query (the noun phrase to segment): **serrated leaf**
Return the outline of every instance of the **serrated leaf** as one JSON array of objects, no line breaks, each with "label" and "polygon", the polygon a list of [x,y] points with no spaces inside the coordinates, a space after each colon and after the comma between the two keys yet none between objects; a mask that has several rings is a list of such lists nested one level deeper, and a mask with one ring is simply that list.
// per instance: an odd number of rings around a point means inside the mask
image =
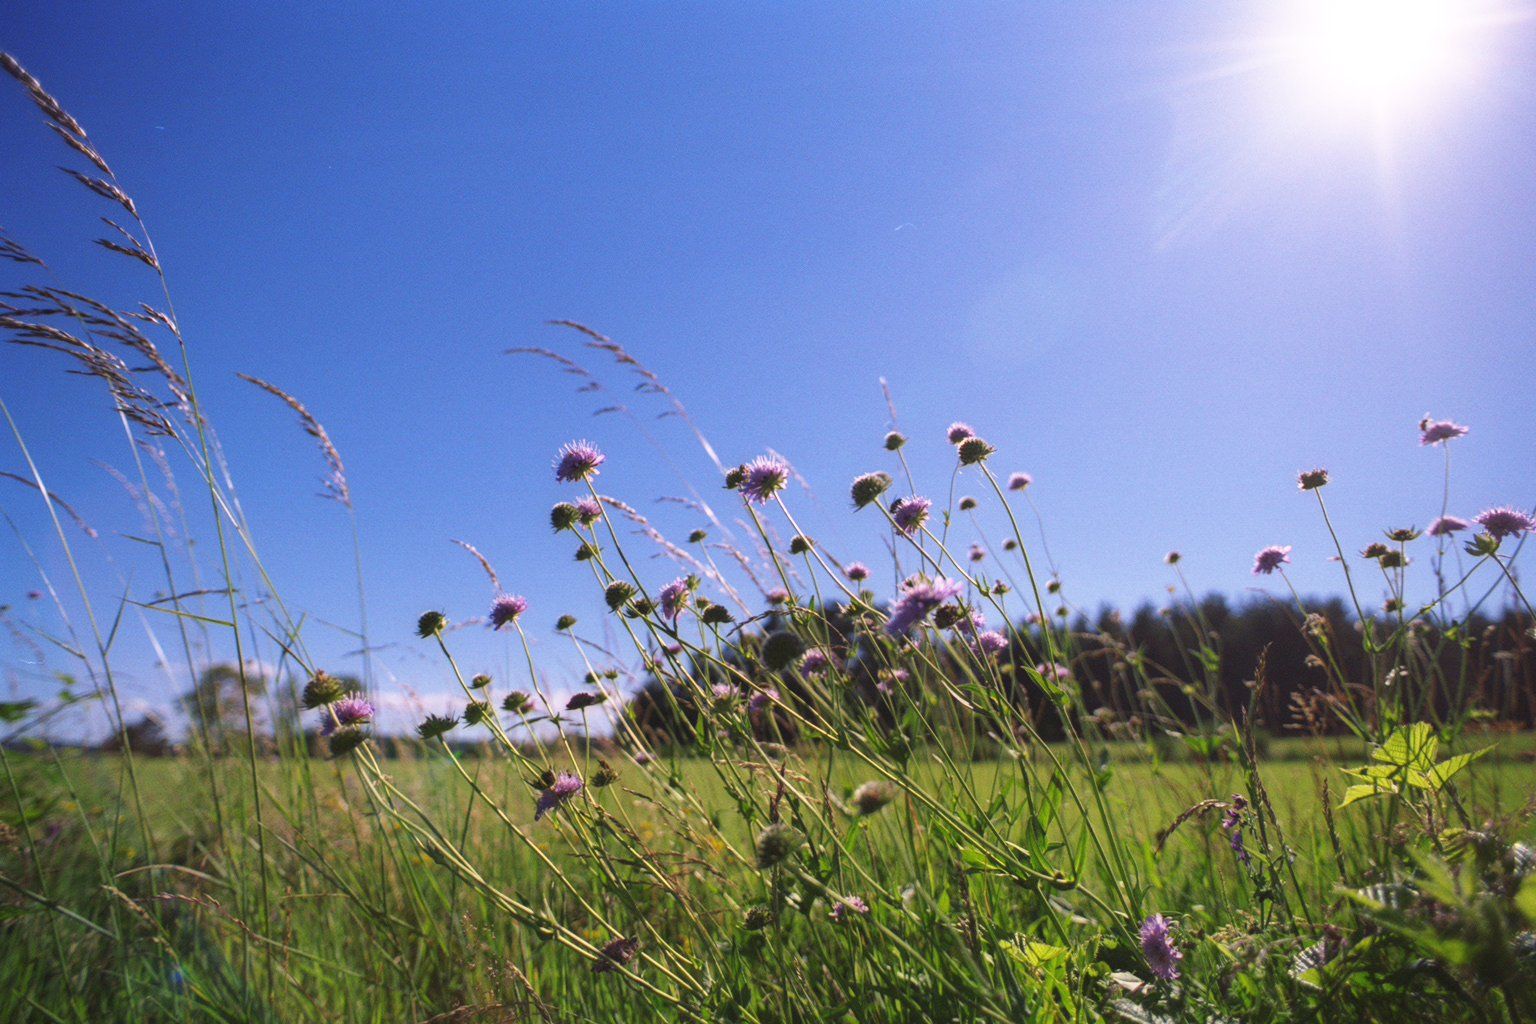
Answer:
[{"label": "serrated leaf", "polygon": [[1446,759],[1424,771],[1410,770],[1408,774],[1408,782],[1416,787],[1437,793],[1453,777],[1473,762],[1485,755],[1493,747],[1486,747],[1479,751],[1459,754]]},{"label": "serrated leaf", "polygon": [[1346,808],[1353,804],[1363,800],[1398,792],[1398,788],[1393,784],[1385,782],[1378,782],[1353,785],[1347,788],[1343,799],[1339,805],[1339,809]]},{"label": "serrated leaf", "polygon": [[1429,723],[1416,723],[1396,729],[1371,753],[1372,759],[1398,768],[1426,771],[1434,764],[1438,751],[1439,741]]}]

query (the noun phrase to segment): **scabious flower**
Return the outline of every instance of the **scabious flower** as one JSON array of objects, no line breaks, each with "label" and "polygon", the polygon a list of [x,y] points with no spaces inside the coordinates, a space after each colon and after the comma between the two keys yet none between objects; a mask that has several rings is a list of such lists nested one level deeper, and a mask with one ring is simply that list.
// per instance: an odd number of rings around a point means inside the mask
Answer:
[{"label": "scabious flower", "polygon": [[1022,491],[1032,484],[1033,479],[1030,474],[1023,472],[1014,472],[1009,476],[1007,488],[1012,491]]},{"label": "scabious flower", "polygon": [[577,519],[583,526],[589,526],[602,518],[602,509],[599,501],[591,497],[587,497],[578,500],[573,504],[577,514]]},{"label": "scabious flower", "polygon": [[1536,519],[1523,511],[1510,507],[1496,507],[1483,512],[1476,517],[1476,522],[1495,540],[1536,529]]},{"label": "scabious flower", "polygon": [[958,447],[959,462],[963,466],[980,464],[996,452],[996,448],[981,438],[972,436],[961,441]]},{"label": "scabious flower", "polygon": [[1291,546],[1269,546],[1256,553],[1253,570],[1253,574],[1273,574],[1282,564],[1290,562],[1289,553],[1292,549]]},{"label": "scabious flower", "polygon": [[599,955],[592,968],[594,973],[609,973],[633,960],[639,950],[639,940],[621,937],[608,942],[600,951]]},{"label": "scabious flower", "polygon": [[606,460],[606,456],[590,442],[583,440],[569,442],[561,448],[554,466],[556,479],[560,482],[579,482],[598,475],[598,469]]},{"label": "scabious flower", "polygon": [[744,476],[739,488],[746,500],[754,504],[764,504],[787,485],[790,472],[789,466],[782,460],[771,456],[759,456],[744,466]]},{"label": "scabious flower", "polygon": [[906,444],[906,437],[898,431],[891,431],[885,435],[884,442],[884,447],[889,451],[897,451]]},{"label": "scabious flower", "polygon": [[824,673],[831,664],[831,658],[823,648],[812,648],[803,655],[801,662],[801,671],[807,675],[818,675]]},{"label": "scabious flower", "polygon": [[1449,441],[1466,435],[1469,431],[1468,427],[1449,421],[1436,421],[1427,415],[1419,422],[1419,428],[1421,432],[1421,446],[1428,446],[1436,444],[1443,444]]},{"label": "scabious flower", "polygon": [[1035,666],[1037,672],[1046,680],[1058,682],[1069,680],[1071,676],[1071,672],[1067,665],[1052,663],[1040,663]]},{"label": "scabious flower", "polygon": [[331,706],[331,714],[325,716],[322,727],[323,734],[330,735],[339,728],[364,725],[372,721],[375,710],[370,702],[360,697],[353,696],[342,699]]},{"label": "scabious flower", "polygon": [[978,653],[988,656],[998,656],[1009,648],[1009,641],[1002,632],[989,630],[976,633],[973,642]]},{"label": "scabious flower", "polygon": [[1171,566],[1177,564],[1182,560],[1182,555],[1178,550],[1168,551],[1164,558],[1165,563]]},{"label": "scabious flower", "polygon": [[979,544],[974,543],[969,547],[968,557],[971,562],[979,562],[985,559],[986,555],[986,550]]},{"label": "scabious flower", "polygon": [[663,616],[674,621],[686,606],[693,587],[693,581],[687,577],[679,577],[661,588],[658,595],[660,607]]},{"label": "scabious flower", "polygon": [[573,694],[568,700],[565,707],[565,711],[579,711],[605,702],[607,698],[603,693],[581,691]]},{"label": "scabious flower", "polygon": [[941,605],[959,595],[964,588],[961,582],[940,578],[930,581],[917,581],[908,586],[891,611],[885,628],[888,635],[903,636]]},{"label": "scabious flower", "polygon": [[550,785],[541,792],[536,804],[534,820],[539,820],[545,815],[559,808],[584,788],[584,783],[578,775],[568,772],[562,772],[555,776]]},{"label": "scabious flower", "polygon": [[969,438],[975,436],[974,430],[967,424],[958,421],[951,424],[947,431],[948,442],[954,446]]},{"label": "scabious flower", "polygon": [[736,687],[730,684],[721,683],[715,684],[711,687],[711,696],[716,703],[722,704],[730,702],[738,696],[738,691]]},{"label": "scabious flower", "polygon": [[850,496],[855,509],[861,509],[875,500],[890,487],[892,480],[888,474],[881,472],[862,474],[855,478],[850,488]]},{"label": "scabious flower", "polygon": [[322,670],[317,670],[312,678],[305,686],[302,696],[303,706],[307,709],[316,709],[342,700],[346,695],[346,690],[342,683]]},{"label": "scabious flower", "polygon": [[774,605],[781,605],[789,601],[790,595],[784,588],[772,588],[766,593],[765,597],[769,604]]},{"label": "scabious flower", "polygon": [[1155,914],[1146,919],[1140,930],[1140,941],[1144,957],[1151,972],[1157,977],[1166,981],[1176,980],[1179,976],[1178,964],[1184,956],[1173,944],[1170,933],[1170,922],[1160,914]]},{"label": "scabious flower", "polygon": [[514,621],[527,610],[528,602],[524,597],[518,595],[502,594],[495,598],[492,605],[489,618],[492,629],[498,629]]},{"label": "scabious flower", "polygon": [[1438,518],[1430,524],[1426,532],[1429,536],[1436,537],[1444,536],[1467,529],[1472,525],[1466,520],[1455,516],[1446,515]]},{"label": "scabious flower", "polygon": [[750,713],[759,713],[772,704],[780,701],[780,694],[775,687],[753,692],[748,701],[748,708]]},{"label": "scabious flower", "polygon": [[930,500],[919,496],[911,496],[894,501],[890,511],[897,526],[904,532],[910,534],[918,530],[927,521],[932,504]]},{"label": "scabious flower", "polygon": [[860,562],[854,562],[849,564],[844,570],[845,575],[850,581],[857,582],[862,582],[868,579],[870,575],[870,571],[868,567]]},{"label": "scabious flower", "polygon": [[838,923],[845,921],[850,915],[867,916],[870,910],[866,902],[858,896],[846,896],[840,898],[833,906],[829,913],[831,920]]},{"label": "scabious flower", "polygon": [[1329,474],[1326,469],[1321,468],[1302,472],[1298,475],[1298,488],[1304,491],[1320,489],[1329,482]]}]

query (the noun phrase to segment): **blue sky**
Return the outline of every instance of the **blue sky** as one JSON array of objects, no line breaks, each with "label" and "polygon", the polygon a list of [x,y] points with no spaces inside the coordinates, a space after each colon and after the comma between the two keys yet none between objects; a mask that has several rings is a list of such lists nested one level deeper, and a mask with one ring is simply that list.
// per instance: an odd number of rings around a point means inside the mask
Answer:
[{"label": "blue sky", "polygon": [[[1337,82],[1306,82],[1291,64],[1248,60],[1293,21],[1291,4],[504,5],[11,3],[0,10],[0,47],[15,53],[84,124],[140,205],[164,260],[199,380],[269,567],[289,601],[328,622],[356,619],[349,532],[339,509],[314,497],[321,467],[285,410],[233,376],[252,372],[295,392],[328,427],[350,471],[378,640],[406,642],[419,610],[482,615],[488,586],[450,537],[472,540],[531,601],[541,633],[565,610],[599,621],[592,585],[544,522],[560,492],[547,467],[560,442],[587,435],[611,453],[601,483],[682,538],[695,519],[652,502],[715,473],[687,431],[549,318],[576,318],[615,338],[661,375],[728,462],[779,450],[817,489],[796,499],[810,531],[848,558],[879,559],[880,531],[845,508],[852,475],[892,466],[879,441],[890,425],[878,380],[890,381],[921,490],[943,500],[952,462],[943,427],[963,418],[999,447],[998,468],[1028,470],[1068,592],[1087,605],[1160,598],[1169,580],[1162,554],[1180,548],[1196,588],[1242,593],[1258,546],[1292,543],[1296,585],[1312,593],[1339,589],[1325,531],[1293,474],[1323,464],[1344,541],[1357,550],[1388,526],[1427,523],[1439,510],[1441,459],[1417,446],[1415,424],[1426,411],[1473,426],[1455,451],[1452,511],[1531,502],[1536,255],[1536,29],[1522,20],[1462,33],[1455,69],[1402,94],[1386,119]],[[93,460],[125,467],[128,453],[101,391],[37,352],[0,350],[0,389],[54,488],[108,533],[137,529],[123,490]],[[126,301],[153,297],[144,274],[90,250],[98,208],[52,169],[67,157],[12,87],[0,92],[0,223],[54,266],[58,282]],[[48,629],[25,552],[9,533],[0,538],[0,598]],[[512,345],[549,345],[605,374],[612,396],[580,395],[547,365],[501,354]],[[56,574],[63,567],[34,499],[1,480],[0,505]],[[116,541],[91,554],[91,571],[148,590],[153,577]],[[402,653],[392,667],[403,686],[442,688],[437,665]],[[480,638],[466,643],[486,668],[509,665],[503,645]],[[129,684],[151,702],[171,685],[145,668]],[[347,644],[316,626],[311,641],[338,661]],[[637,418],[590,415],[613,399],[630,403]],[[6,436],[0,469],[21,468]]]}]

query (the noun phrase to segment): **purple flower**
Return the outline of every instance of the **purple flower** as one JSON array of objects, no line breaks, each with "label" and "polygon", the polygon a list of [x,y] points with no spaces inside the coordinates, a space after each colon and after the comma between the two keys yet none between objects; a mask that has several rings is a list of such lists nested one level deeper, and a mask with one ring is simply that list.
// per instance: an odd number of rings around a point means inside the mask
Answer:
[{"label": "purple flower", "polygon": [[607,698],[603,693],[581,691],[573,694],[568,700],[565,706],[565,711],[578,711],[593,706],[604,703]]},{"label": "purple flower", "polygon": [[818,675],[823,673],[834,663],[834,659],[823,648],[812,648],[804,654],[801,663],[801,671],[807,675]]},{"label": "purple flower", "polygon": [[364,698],[354,696],[343,699],[331,705],[331,714],[325,716],[322,726],[322,734],[327,735],[333,734],[337,728],[367,724],[372,720],[375,710],[372,704]]},{"label": "purple flower", "polygon": [[765,596],[768,602],[773,605],[780,605],[788,602],[790,596],[788,592],[782,588],[774,588],[769,590]]},{"label": "purple flower", "polygon": [[1030,474],[1023,472],[1013,472],[1008,479],[1008,489],[1012,491],[1022,491],[1032,484],[1033,479]]},{"label": "purple flower", "polygon": [[947,431],[947,438],[950,444],[958,444],[967,439],[975,436],[974,430],[967,424],[958,421],[951,424]]},{"label": "purple flower", "polygon": [[1144,957],[1151,972],[1157,977],[1166,981],[1176,980],[1179,976],[1178,964],[1184,957],[1173,944],[1170,934],[1170,922],[1160,914],[1155,914],[1145,920],[1140,930],[1140,941]]},{"label": "purple flower", "polygon": [[915,532],[927,521],[932,504],[930,500],[919,496],[912,496],[899,499],[891,505],[891,514],[899,529],[908,534]]},{"label": "purple flower", "polygon": [[639,940],[621,937],[608,942],[600,951],[598,959],[593,963],[593,972],[601,974],[611,972],[633,960],[639,948]]},{"label": "purple flower", "polygon": [[731,701],[738,695],[738,691],[736,687],[730,684],[720,683],[712,686],[711,691],[712,698],[719,703],[725,703]]},{"label": "purple flower", "polygon": [[1253,570],[1253,574],[1271,574],[1278,569],[1282,564],[1290,562],[1289,555],[1292,546],[1269,546],[1256,553]]},{"label": "purple flower", "polygon": [[1239,794],[1235,794],[1225,810],[1222,821],[1222,829],[1228,833],[1230,847],[1244,865],[1251,863],[1251,857],[1246,849],[1242,832],[1242,816],[1248,805],[1246,798]]},{"label": "purple flower", "polygon": [[686,607],[686,603],[692,590],[692,581],[686,577],[679,577],[661,588],[658,595],[661,611],[664,617],[675,621],[681,611]]},{"label": "purple flower", "polygon": [[972,544],[969,549],[968,557],[971,562],[979,562],[985,559],[986,555],[986,550],[979,544]]},{"label": "purple flower", "polygon": [[598,474],[598,467],[606,461],[606,457],[591,442],[580,440],[563,445],[554,466],[556,479],[560,482],[576,482],[585,480]]},{"label": "purple flower", "polygon": [[980,632],[975,635],[973,641],[978,653],[985,656],[998,656],[1009,648],[1009,641],[1003,633],[989,630]]},{"label": "purple flower", "polygon": [[492,629],[498,629],[514,621],[527,610],[528,602],[523,596],[504,594],[495,598],[492,605],[489,618]]},{"label": "purple flower", "polygon": [[867,916],[870,910],[866,902],[858,896],[846,896],[839,899],[832,907],[829,915],[832,921],[840,923],[847,919],[850,914],[861,916]]},{"label": "purple flower", "polygon": [[1509,507],[1497,507],[1483,512],[1476,517],[1476,522],[1483,527],[1486,532],[1495,539],[1499,539],[1536,529],[1536,520],[1523,511]]},{"label": "purple flower", "polygon": [[1439,518],[1430,524],[1427,530],[1428,535],[1436,537],[1449,535],[1456,532],[1468,529],[1471,525],[1468,521],[1455,516],[1446,515]]},{"label": "purple flower", "polygon": [[1443,444],[1449,441],[1466,435],[1469,431],[1468,427],[1449,421],[1436,421],[1427,416],[1418,423],[1421,431],[1421,446],[1427,446],[1435,444]]},{"label": "purple flower", "polygon": [[964,588],[960,582],[941,578],[930,581],[918,581],[909,585],[892,610],[885,628],[888,635],[903,636],[941,605],[957,596]]},{"label": "purple flower", "polygon": [[780,701],[780,693],[774,688],[768,688],[753,693],[748,702],[748,708],[750,713],[760,712],[771,704]]},{"label": "purple flower", "polygon": [[756,504],[764,504],[787,485],[790,472],[789,466],[781,459],[770,456],[759,456],[744,466],[745,475],[740,490],[747,501]]},{"label": "purple flower", "polygon": [[868,567],[860,562],[855,562],[848,565],[844,571],[846,576],[850,581],[857,582],[861,582],[868,579],[870,575],[870,571]]},{"label": "purple flower", "polygon": [[1046,680],[1058,682],[1069,680],[1071,676],[1071,671],[1067,666],[1059,663],[1040,663],[1035,666],[1037,672]]},{"label": "purple flower", "polygon": [[578,514],[578,518],[582,525],[589,526],[602,518],[602,510],[599,501],[590,497],[577,500],[574,504]]},{"label": "purple flower", "polygon": [[559,808],[585,787],[581,778],[573,773],[563,772],[556,776],[551,785],[540,794],[535,808],[534,821],[539,820],[545,815]]}]

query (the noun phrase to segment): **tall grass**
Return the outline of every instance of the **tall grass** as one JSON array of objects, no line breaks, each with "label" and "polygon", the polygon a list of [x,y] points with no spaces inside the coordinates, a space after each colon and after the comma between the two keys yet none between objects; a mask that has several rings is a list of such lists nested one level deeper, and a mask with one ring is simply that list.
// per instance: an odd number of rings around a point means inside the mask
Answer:
[{"label": "tall grass", "polygon": [[[613,340],[568,320],[585,351],[609,357],[684,422],[723,478],[731,512],[719,513],[696,487],[678,500],[699,522],[685,544],[672,541],[625,497],[600,490],[605,454],[583,441],[557,453],[556,475],[570,493],[550,514],[610,612],[616,651],[562,619],[558,631],[587,671],[583,690],[566,695],[536,659],[519,598],[470,543],[491,584],[487,620],[522,653],[527,687],[460,670],[458,624],[428,610],[416,632],[463,692],[461,713],[424,717],[413,740],[373,733],[380,681],[327,673],[263,562],[206,411],[158,255],[136,205],[78,122],[9,56],[0,61],[85,168],[67,174],[114,213],[100,246],[151,274],[155,299],[121,310],[59,283],[18,239],[0,245],[25,282],[0,295],[0,327],[10,341],[62,357],[112,395],[135,473],[122,481],[144,516],[165,597],[147,601],[88,581],[74,545],[102,543],[51,490],[27,437],[0,400],[28,490],[49,511],[50,537],[18,540],[61,627],[45,637],[86,681],[54,702],[8,701],[0,862],[0,1015],[9,1020],[222,1020],[1199,1021],[1383,1020],[1410,1012],[1453,1020],[1518,1021],[1536,1014],[1536,854],[1522,842],[1535,806],[1525,741],[1484,742],[1491,718],[1471,677],[1475,657],[1524,658],[1532,619],[1514,564],[1531,521],[1521,510],[1490,510],[1475,525],[1449,519],[1451,423],[1422,423],[1423,440],[1446,450],[1446,502],[1431,536],[1397,530],[1362,555],[1335,542],[1353,618],[1326,617],[1290,591],[1313,680],[1295,716],[1324,742],[1273,741],[1272,666],[1261,650],[1237,699],[1224,687],[1225,644],[1194,597],[1171,608],[1183,645],[1170,665],[1113,631],[1071,625],[1025,476],[998,476],[998,449],[961,423],[948,431],[955,465],[943,505],[923,496],[894,429],[848,493],[853,510],[889,547],[891,588],[803,532],[789,463],[772,451],[730,467],[659,378]],[[167,628],[189,678],[202,680],[179,755],[154,759],[124,707],[115,642],[127,617]],[[115,736],[110,757],[22,740],[84,701],[104,708]],[[326,494],[354,514],[341,453],[304,403],[277,384],[246,377],[290,408],[326,460]],[[1495,593],[1519,604],[1514,630],[1474,636]],[[574,375],[588,393],[603,387],[577,360],[550,349],[521,349]],[[1432,599],[1411,604],[1410,565],[1423,557],[1435,577]],[[1254,571],[1285,581],[1286,548],[1259,552]],[[1299,479],[1332,532],[1320,469]],[[1379,573],[1389,602],[1372,609],[1356,572]],[[370,649],[360,555],[356,633]],[[639,698],[617,684],[621,662],[646,679]],[[45,543],[70,570],[64,583],[48,576]],[[203,514],[180,498],[183,474],[195,479]],[[991,539],[974,513],[990,509],[1007,534]],[[681,567],[670,581],[653,571],[657,552]]]}]

